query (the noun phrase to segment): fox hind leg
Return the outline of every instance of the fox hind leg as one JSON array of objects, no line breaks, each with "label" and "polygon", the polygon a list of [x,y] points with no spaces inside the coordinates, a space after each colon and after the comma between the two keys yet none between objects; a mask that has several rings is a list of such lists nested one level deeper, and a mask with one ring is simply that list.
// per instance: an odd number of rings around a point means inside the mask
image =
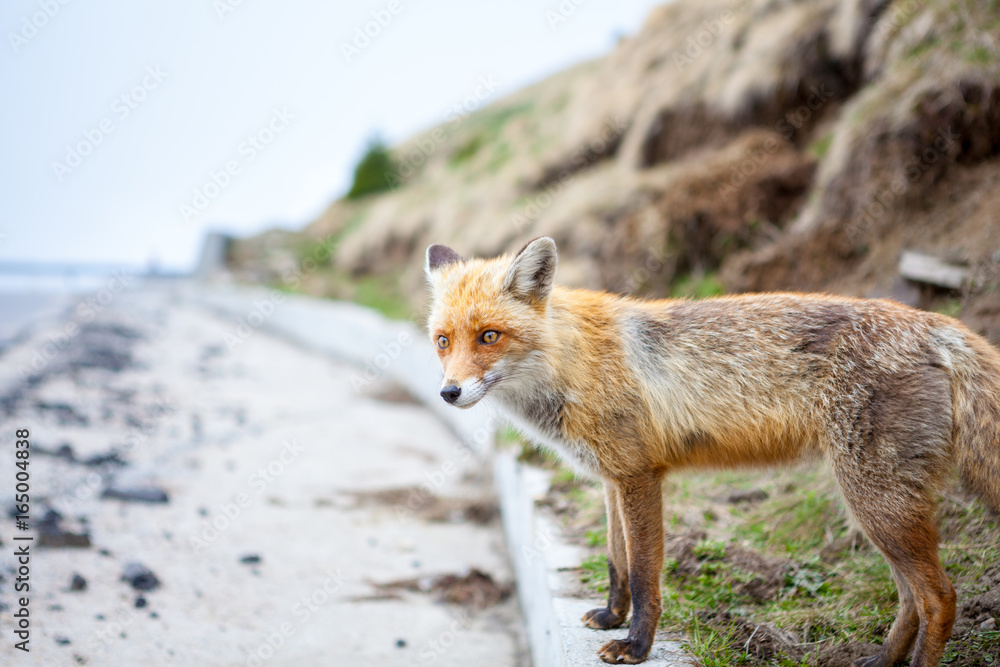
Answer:
[{"label": "fox hind leg", "polygon": [[938,560],[936,529],[931,518],[933,514],[928,506],[928,513],[923,518],[907,517],[899,522],[888,523],[883,516],[874,522],[870,516],[858,516],[870,538],[891,564],[899,587],[900,609],[878,655],[855,662],[858,667],[891,667],[902,662],[912,646],[913,652],[911,667],[937,667],[954,624],[956,608],[956,594]]},{"label": "fox hind leg", "polygon": [[915,643],[920,625],[920,620],[912,590],[900,571],[895,565],[890,565],[893,577],[897,587],[900,606],[897,616],[889,632],[883,642],[882,649],[879,654],[860,659],[854,663],[856,667],[886,667],[897,664],[903,661]]},{"label": "fox hind leg", "polygon": [[[899,592],[900,610],[879,654],[854,663],[866,667],[889,667],[901,663],[912,649],[911,667],[937,667],[955,618],[955,592],[939,562],[934,497],[949,463],[953,432],[951,383],[948,374],[937,366],[923,365],[894,376],[874,378],[867,399],[859,411],[852,402],[841,406],[841,424],[831,424],[831,461],[844,497],[861,527],[890,564]],[[844,395],[851,395],[849,385],[858,386],[857,379],[845,378]]]}]

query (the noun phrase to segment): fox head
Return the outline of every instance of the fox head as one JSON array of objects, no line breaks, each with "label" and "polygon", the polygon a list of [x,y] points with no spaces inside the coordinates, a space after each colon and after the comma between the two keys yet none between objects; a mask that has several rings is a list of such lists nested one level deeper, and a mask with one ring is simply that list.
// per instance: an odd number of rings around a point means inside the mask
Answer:
[{"label": "fox head", "polygon": [[546,314],[557,264],[556,246],[552,238],[542,237],[531,242],[515,255],[506,255],[492,259],[463,259],[454,251],[442,245],[432,245],[427,248],[425,269],[432,291],[432,304],[428,324],[429,333],[443,367],[442,399],[460,408],[472,407],[492,391],[510,390],[540,371],[547,327]]}]

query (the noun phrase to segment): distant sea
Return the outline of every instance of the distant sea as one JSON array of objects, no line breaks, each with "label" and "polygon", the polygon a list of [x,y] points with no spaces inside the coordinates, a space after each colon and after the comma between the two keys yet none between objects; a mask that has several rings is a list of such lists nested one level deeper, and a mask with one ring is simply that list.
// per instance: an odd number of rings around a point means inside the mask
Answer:
[{"label": "distant sea", "polygon": [[117,271],[136,278],[129,286],[130,290],[140,282],[151,277],[175,277],[150,272],[146,267],[138,268],[133,266],[113,265],[50,264],[9,262],[0,264],[0,347],[28,329],[54,319],[73,308],[90,295],[107,287]]}]

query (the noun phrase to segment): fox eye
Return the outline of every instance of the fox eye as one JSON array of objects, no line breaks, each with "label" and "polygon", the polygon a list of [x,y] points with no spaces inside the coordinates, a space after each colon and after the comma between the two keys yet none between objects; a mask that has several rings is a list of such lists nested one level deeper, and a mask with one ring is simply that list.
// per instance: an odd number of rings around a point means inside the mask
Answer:
[{"label": "fox eye", "polygon": [[449,339],[442,335],[437,337],[437,345],[439,349],[446,349],[449,345]]},{"label": "fox eye", "polygon": [[481,341],[486,344],[492,344],[496,342],[500,337],[500,333],[494,330],[490,330],[483,333],[481,337]]}]

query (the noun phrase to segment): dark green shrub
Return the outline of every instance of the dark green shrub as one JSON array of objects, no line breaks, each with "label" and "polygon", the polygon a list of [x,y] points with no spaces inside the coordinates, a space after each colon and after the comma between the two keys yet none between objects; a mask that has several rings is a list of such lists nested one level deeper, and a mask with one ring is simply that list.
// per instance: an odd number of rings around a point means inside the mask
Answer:
[{"label": "dark green shrub", "polygon": [[346,196],[347,199],[356,199],[391,188],[392,184],[389,177],[394,173],[396,166],[390,154],[388,149],[380,139],[376,137],[370,141],[365,154],[355,167],[353,183]]}]

